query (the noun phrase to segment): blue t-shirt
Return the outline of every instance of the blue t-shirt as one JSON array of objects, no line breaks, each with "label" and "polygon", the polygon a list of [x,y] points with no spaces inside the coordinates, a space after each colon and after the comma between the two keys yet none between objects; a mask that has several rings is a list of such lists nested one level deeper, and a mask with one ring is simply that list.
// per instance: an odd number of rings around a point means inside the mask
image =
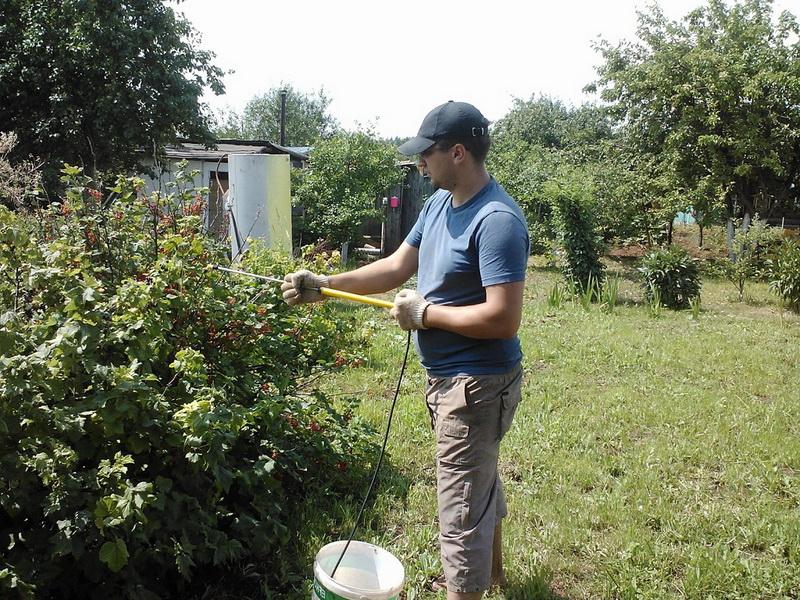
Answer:
[{"label": "blue t-shirt", "polygon": [[[457,208],[452,207],[452,193],[442,189],[436,191],[426,202],[415,225],[404,241],[419,249],[418,278],[417,291],[433,304],[457,306],[478,304],[486,301],[485,287],[524,280],[529,252],[529,238],[524,216],[518,205],[492,177],[488,184],[471,199]],[[501,374],[509,371],[521,361],[522,355],[518,337],[507,339],[478,339],[439,329],[431,329],[415,331],[415,343],[423,365],[431,375],[439,377],[470,375]]]}]

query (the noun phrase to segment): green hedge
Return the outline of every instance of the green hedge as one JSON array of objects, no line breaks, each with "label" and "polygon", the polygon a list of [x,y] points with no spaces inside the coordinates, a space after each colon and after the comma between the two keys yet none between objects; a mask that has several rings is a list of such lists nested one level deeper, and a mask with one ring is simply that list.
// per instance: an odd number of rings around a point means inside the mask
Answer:
[{"label": "green hedge", "polygon": [[545,191],[553,210],[553,216],[559,240],[564,252],[564,260],[563,273],[568,283],[580,292],[595,289],[600,294],[605,277],[605,268],[600,259],[603,247],[597,228],[590,184],[574,173],[567,173],[545,184]]}]

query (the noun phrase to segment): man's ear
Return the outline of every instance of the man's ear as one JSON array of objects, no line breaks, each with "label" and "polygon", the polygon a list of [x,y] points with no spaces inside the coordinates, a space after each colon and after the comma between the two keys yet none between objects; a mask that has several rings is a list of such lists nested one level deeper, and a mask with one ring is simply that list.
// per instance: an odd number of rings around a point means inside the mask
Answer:
[{"label": "man's ear", "polygon": [[463,161],[466,157],[467,151],[463,144],[456,144],[450,149],[452,158],[458,162]]}]

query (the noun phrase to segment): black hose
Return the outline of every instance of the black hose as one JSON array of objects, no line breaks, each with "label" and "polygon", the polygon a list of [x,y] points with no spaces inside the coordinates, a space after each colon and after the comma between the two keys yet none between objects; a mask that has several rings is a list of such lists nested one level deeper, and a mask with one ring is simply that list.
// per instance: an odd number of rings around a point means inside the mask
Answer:
[{"label": "black hose", "polygon": [[242,246],[243,244],[235,217],[232,208],[229,212],[229,217],[233,226],[237,247],[237,254],[231,258],[231,264],[233,264],[238,257],[238,256],[242,254]]},{"label": "black hose", "polygon": [[411,336],[411,331],[408,332],[404,357],[400,373],[388,417],[384,438],[377,465],[374,472],[366,494],[351,531],[347,542],[335,566],[330,575],[332,580],[349,546],[352,541],[372,491],[384,458],[393,415],[407,362],[409,352]]}]

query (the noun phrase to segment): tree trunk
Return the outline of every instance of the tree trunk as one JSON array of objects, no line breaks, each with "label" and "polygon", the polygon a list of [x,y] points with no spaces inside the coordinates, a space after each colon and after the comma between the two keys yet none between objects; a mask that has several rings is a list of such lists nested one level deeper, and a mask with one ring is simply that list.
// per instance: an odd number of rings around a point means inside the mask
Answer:
[{"label": "tree trunk", "polygon": [[733,240],[735,231],[734,226],[733,218],[729,217],[727,220],[727,233],[726,238],[728,253],[730,260],[734,261],[735,259],[733,251]]},{"label": "tree trunk", "polygon": [[703,249],[704,239],[704,227],[702,224],[698,223],[699,231],[699,248]]},{"label": "tree trunk", "polygon": [[754,199],[755,194],[753,190],[753,186],[744,181],[741,186],[742,190],[738,198],[741,204],[744,214],[743,230],[746,231],[749,227],[751,217],[757,213],[755,206]]},{"label": "tree trunk", "polygon": [[737,203],[737,199],[736,192],[729,194],[726,200],[727,215],[726,234],[726,240],[729,258],[733,262],[735,259],[733,251],[733,241],[735,233],[734,221],[735,213],[735,207]]},{"label": "tree trunk", "polygon": [[668,224],[667,231],[667,245],[670,246],[672,245],[673,232],[674,220],[670,220]]}]

